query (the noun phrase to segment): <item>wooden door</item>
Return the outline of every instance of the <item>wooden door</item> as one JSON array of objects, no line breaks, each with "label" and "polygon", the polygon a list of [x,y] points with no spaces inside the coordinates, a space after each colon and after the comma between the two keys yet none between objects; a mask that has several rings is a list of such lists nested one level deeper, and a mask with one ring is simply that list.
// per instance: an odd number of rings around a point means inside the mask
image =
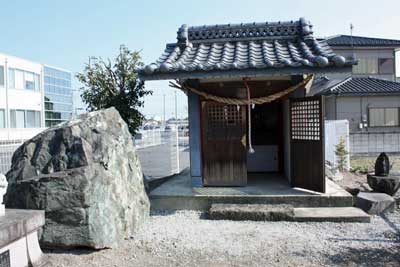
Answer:
[{"label": "wooden door", "polygon": [[324,118],[323,114],[324,108],[323,96],[317,96],[298,99],[290,99],[290,127],[291,145],[290,149],[291,153],[291,180],[292,186],[298,187],[325,193],[325,168],[324,145]]},{"label": "wooden door", "polygon": [[233,105],[227,105],[208,101],[203,101],[202,105],[202,170],[203,184],[206,186],[245,186],[247,182],[247,162],[246,158],[247,154],[246,145],[246,108]]}]

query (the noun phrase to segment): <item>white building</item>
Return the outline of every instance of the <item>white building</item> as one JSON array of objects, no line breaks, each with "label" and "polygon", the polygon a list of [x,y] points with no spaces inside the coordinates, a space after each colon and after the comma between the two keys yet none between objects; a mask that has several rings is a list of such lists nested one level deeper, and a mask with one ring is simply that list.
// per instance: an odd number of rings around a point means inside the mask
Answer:
[{"label": "white building", "polygon": [[44,124],[44,106],[43,65],[19,58],[3,54],[0,54],[0,141],[11,140],[23,140],[31,137],[43,130]]}]

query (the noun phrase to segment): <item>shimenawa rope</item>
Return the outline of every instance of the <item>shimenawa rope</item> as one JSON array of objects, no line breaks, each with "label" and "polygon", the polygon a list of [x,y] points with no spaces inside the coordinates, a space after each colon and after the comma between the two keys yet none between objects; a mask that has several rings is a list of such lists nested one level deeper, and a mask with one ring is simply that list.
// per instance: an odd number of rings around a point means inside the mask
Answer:
[{"label": "shimenawa rope", "polygon": [[[187,91],[191,91],[196,94],[201,96],[208,100],[212,100],[221,103],[235,105],[248,105],[248,99],[231,98],[218,96],[209,94],[201,91],[197,89],[183,84],[179,84],[178,82],[170,82],[170,86],[181,90],[185,92]],[[268,96],[253,98],[249,99],[251,104],[262,104],[271,102],[284,96],[294,91],[299,88],[307,85],[312,79],[314,75],[308,75],[308,77],[301,82],[284,90]]]},{"label": "shimenawa rope", "polygon": [[250,89],[247,82],[249,78],[243,78],[243,82],[247,90],[247,99],[230,98],[212,95],[198,90],[192,87],[184,85],[178,83],[170,82],[170,86],[184,91],[189,90],[203,97],[208,100],[212,100],[221,103],[233,105],[248,105],[248,132],[249,148],[248,153],[252,154],[256,152],[252,146],[251,131],[251,104],[262,104],[271,102],[284,96],[294,91],[299,88],[304,86],[308,86],[312,83],[313,75],[308,75],[308,77],[301,82],[284,90],[271,95],[255,98],[251,98],[250,93]]}]

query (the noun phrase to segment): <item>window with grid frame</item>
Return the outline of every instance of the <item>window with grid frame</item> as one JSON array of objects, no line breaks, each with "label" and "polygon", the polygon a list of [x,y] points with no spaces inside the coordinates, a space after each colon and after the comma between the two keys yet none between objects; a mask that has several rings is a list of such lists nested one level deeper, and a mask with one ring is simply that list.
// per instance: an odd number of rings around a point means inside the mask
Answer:
[{"label": "window with grid frame", "polygon": [[5,120],[5,109],[0,109],[0,128],[5,128],[6,125]]},{"label": "window with grid frame", "polygon": [[8,87],[12,89],[23,89],[36,91],[40,91],[40,75],[35,73],[18,69],[14,68],[8,68]]},{"label": "window with grid frame", "polygon": [[369,126],[372,127],[376,127],[395,126],[399,126],[399,108],[369,108]]},{"label": "window with grid frame", "polygon": [[4,87],[5,81],[4,82],[5,77],[4,72],[4,66],[0,65],[0,87]]},{"label": "window with grid frame", "polygon": [[10,124],[11,128],[40,128],[41,126],[41,113],[40,111],[28,110],[19,110],[11,109],[10,112]]}]

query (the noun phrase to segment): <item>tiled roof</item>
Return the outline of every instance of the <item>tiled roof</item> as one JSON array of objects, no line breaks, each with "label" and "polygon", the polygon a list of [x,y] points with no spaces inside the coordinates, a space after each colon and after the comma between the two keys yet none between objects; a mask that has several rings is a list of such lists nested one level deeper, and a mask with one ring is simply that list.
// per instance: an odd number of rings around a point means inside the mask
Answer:
[{"label": "tiled roof", "polygon": [[396,47],[400,47],[400,40],[378,38],[362,37],[358,36],[342,35],[338,35],[336,36],[330,37],[326,39],[327,43],[331,46],[351,46],[353,43],[353,46],[375,46]]},{"label": "tiled roof", "polygon": [[165,51],[157,61],[146,66],[138,72],[142,79],[199,78],[229,76],[251,76],[260,74],[300,74],[318,72],[321,68],[324,72],[344,70],[355,64],[354,60],[347,60],[343,57],[335,54],[325,41],[314,38],[311,24],[302,18],[298,21],[267,23],[235,24],[189,27],[185,24],[178,30],[177,43],[167,44]]},{"label": "tiled roof", "polygon": [[351,96],[374,95],[400,95],[400,83],[371,77],[350,77],[340,80],[323,77],[315,80],[311,88],[310,93],[313,95],[332,95]]}]

